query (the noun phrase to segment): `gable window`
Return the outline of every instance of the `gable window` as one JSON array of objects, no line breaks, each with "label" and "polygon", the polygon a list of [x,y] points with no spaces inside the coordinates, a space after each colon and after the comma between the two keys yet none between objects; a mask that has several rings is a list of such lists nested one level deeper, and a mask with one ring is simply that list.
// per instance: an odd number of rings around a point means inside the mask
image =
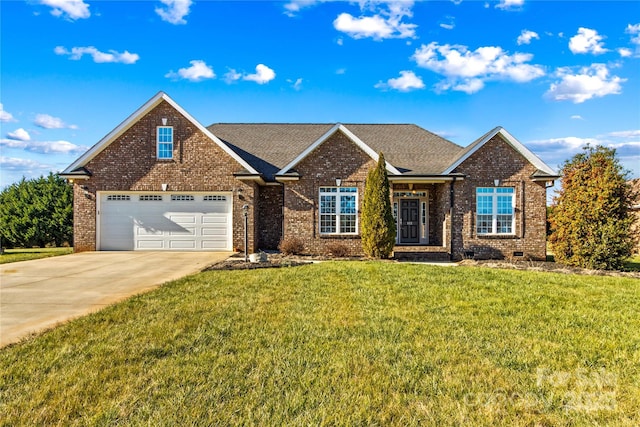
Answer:
[{"label": "gable window", "polygon": [[157,158],[161,160],[169,160],[173,158],[173,127],[167,126],[158,126],[157,129]]},{"label": "gable window", "polygon": [[321,187],[319,195],[319,204],[320,234],[357,234],[357,187]]},{"label": "gable window", "polygon": [[514,193],[514,189],[510,187],[478,187],[476,190],[476,222],[477,234],[482,235],[512,235],[514,232],[514,207],[515,200]]}]

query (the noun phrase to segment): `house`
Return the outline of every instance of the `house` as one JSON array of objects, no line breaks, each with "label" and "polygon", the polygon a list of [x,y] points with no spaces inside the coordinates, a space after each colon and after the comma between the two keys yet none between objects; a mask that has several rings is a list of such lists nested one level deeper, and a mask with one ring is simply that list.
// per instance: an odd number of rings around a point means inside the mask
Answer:
[{"label": "house", "polygon": [[634,238],[634,246],[632,249],[632,254],[636,255],[640,254],[640,177],[632,180],[628,181],[629,186],[630,185],[632,193],[635,197],[630,208],[631,214],[634,218],[634,222],[631,228],[631,232]]},{"label": "house", "polygon": [[523,257],[527,259],[545,259],[546,190],[559,176],[502,127],[495,128],[465,148],[412,124],[216,124],[205,127],[162,91],[154,96],[68,167],[61,175],[74,183],[74,250],[244,250],[246,220],[248,251],[276,249],[282,237],[295,236],[304,243],[306,253],[324,254],[330,245],[341,244],[353,254],[362,254],[360,238],[360,211],[367,172],[376,164],[380,151],[385,157],[398,232],[394,256],[422,255],[436,259]]}]

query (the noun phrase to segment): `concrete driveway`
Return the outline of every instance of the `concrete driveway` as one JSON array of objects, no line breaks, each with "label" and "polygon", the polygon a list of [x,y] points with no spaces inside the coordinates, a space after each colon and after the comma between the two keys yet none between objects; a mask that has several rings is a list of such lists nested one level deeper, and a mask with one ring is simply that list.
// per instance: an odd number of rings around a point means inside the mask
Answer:
[{"label": "concrete driveway", "polygon": [[233,254],[226,252],[85,252],[69,255],[0,265],[0,347],[16,342],[34,332],[38,332],[62,322],[90,313],[133,295],[155,288],[165,282],[198,272],[209,265],[227,258]]}]

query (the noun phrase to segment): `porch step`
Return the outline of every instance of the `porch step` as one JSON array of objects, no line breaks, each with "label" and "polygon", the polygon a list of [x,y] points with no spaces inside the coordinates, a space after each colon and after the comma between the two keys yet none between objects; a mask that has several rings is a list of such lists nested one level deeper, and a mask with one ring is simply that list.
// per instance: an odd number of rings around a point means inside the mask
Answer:
[{"label": "porch step", "polygon": [[444,247],[438,246],[395,246],[393,253],[393,258],[397,260],[408,261],[450,261],[450,256]]}]

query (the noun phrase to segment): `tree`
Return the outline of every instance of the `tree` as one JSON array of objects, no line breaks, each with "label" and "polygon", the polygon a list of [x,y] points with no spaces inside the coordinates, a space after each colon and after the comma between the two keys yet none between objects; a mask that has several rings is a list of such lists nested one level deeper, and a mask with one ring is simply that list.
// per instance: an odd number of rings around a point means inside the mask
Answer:
[{"label": "tree", "polygon": [[629,210],[634,195],[626,181],[626,174],[616,157],[615,150],[599,146],[585,146],[583,151],[564,163],[562,170],[562,186],[552,211],[551,222],[552,232],[549,240],[556,260],[569,265],[594,269],[620,269],[623,265],[624,260],[630,256],[633,243],[631,228],[634,220]]},{"label": "tree", "polygon": [[378,258],[388,258],[392,251],[395,243],[396,235],[396,226],[392,211],[390,197],[389,183],[386,171],[386,163],[383,154],[380,152],[377,166],[369,171],[365,187],[361,222],[362,232],[362,242],[363,250],[367,256]]},{"label": "tree", "polygon": [[53,245],[60,246],[68,242],[72,242],[73,226],[73,190],[65,181],[57,175],[50,173],[48,177],[44,177],[28,180],[24,178],[19,182],[15,183],[3,190],[0,194],[0,235],[3,246],[14,246],[25,247]]}]

